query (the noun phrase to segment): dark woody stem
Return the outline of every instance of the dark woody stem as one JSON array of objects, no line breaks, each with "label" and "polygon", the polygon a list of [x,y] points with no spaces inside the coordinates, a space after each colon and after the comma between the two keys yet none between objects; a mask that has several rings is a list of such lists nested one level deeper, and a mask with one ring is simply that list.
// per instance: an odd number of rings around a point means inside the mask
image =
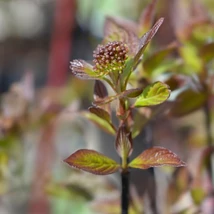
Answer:
[{"label": "dark woody stem", "polygon": [[[129,202],[129,181],[130,173],[127,169],[126,171],[122,171],[121,174],[122,191],[121,192],[121,214],[128,214]],[[128,163],[128,160],[127,161]]]},{"label": "dark woody stem", "polygon": [[[129,162],[129,158],[125,159],[121,159],[121,164],[123,168],[123,169],[121,172],[121,210],[121,214],[128,214],[129,204],[129,190],[130,176],[130,172],[128,171],[128,167],[127,167]],[[127,133],[130,133],[130,137],[131,135],[127,121],[127,115],[128,113],[126,109],[125,104],[126,100],[124,99],[120,99],[118,109],[117,116],[120,123],[125,125],[125,130],[126,128]],[[132,140],[131,138],[130,140]]]}]

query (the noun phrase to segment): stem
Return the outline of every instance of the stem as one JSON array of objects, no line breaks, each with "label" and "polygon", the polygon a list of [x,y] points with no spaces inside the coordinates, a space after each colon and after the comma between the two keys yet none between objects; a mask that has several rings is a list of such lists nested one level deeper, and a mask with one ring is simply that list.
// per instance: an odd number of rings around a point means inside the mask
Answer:
[{"label": "stem", "polygon": [[207,140],[207,144],[208,146],[212,146],[212,141],[211,126],[211,114],[209,106],[208,101],[207,101],[204,106],[205,122],[206,130]]},{"label": "stem", "polygon": [[147,189],[150,200],[150,206],[153,214],[158,214],[157,207],[156,197],[157,191],[156,183],[155,178],[154,168],[152,168],[148,169],[148,170],[151,176],[150,175],[149,183],[151,183],[147,186],[151,187]]},{"label": "stem", "polygon": [[128,214],[129,202],[129,181],[130,175],[129,171],[122,171],[121,174],[122,189],[121,196],[121,205],[122,211],[121,209],[121,214]]},{"label": "stem", "polygon": [[[121,158],[122,171],[121,174],[121,187],[122,185],[121,193],[121,214],[128,214],[129,204],[129,189],[130,177],[130,173],[128,170],[129,157],[123,156]],[[126,135],[127,135],[131,143],[132,141],[132,134],[131,136],[129,125],[127,121],[127,109],[125,104],[126,100],[125,98],[121,98],[118,100],[119,104],[117,111],[117,114],[116,114],[120,125],[124,125]],[[117,90],[119,90],[118,87]]]},{"label": "stem", "polygon": [[[211,123],[211,114],[208,101],[207,100],[204,106],[205,121],[206,133],[207,140],[207,144],[210,148],[212,145],[212,140]],[[209,159],[208,171],[211,180],[214,187],[214,154],[211,154],[210,161]]]},{"label": "stem", "polygon": [[[157,208],[157,203],[156,199],[157,189],[155,177],[154,168],[150,168],[149,170],[148,168],[149,176],[147,188],[147,192],[149,196],[150,202],[150,207],[152,211],[153,214],[157,214],[158,213]],[[144,140],[147,148],[151,148],[152,147],[154,143],[153,142],[153,125],[154,125],[152,121],[145,127],[144,132]]]}]

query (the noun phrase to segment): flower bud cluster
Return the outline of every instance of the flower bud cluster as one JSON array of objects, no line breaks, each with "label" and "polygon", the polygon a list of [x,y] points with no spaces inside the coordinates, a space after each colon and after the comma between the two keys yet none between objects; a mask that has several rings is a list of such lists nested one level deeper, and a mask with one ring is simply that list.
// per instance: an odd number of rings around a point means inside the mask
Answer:
[{"label": "flower bud cluster", "polygon": [[122,42],[118,41],[113,41],[115,42],[109,42],[108,44],[104,45],[99,45],[95,51],[93,53],[94,60],[93,61],[95,65],[94,66],[94,70],[98,73],[103,74],[107,74],[111,72],[117,72],[121,73],[123,70],[125,66],[125,62],[128,56],[128,50],[127,45]]}]

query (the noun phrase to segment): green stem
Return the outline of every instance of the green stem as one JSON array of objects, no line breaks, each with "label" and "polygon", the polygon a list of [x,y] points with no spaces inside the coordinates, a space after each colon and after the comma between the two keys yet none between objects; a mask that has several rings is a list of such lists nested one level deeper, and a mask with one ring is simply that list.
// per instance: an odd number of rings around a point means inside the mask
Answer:
[{"label": "green stem", "polygon": [[104,77],[102,79],[108,83],[115,92],[116,92],[116,89],[114,85],[108,78]]}]

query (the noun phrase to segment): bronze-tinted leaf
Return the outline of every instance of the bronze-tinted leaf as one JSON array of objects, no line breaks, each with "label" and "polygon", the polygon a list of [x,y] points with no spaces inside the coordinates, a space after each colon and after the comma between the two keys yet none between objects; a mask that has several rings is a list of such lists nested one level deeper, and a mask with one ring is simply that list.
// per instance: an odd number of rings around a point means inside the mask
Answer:
[{"label": "bronze-tinted leaf", "polygon": [[118,98],[124,97],[128,97],[133,98],[142,92],[142,89],[129,89],[127,90],[126,90],[122,92],[115,95],[106,97],[103,99],[98,100],[93,102],[93,105],[98,106],[102,106],[111,102],[117,99]]},{"label": "bronze-tinted leaf", "polygon": [[106,97],[106,98],[95,101],[93,103],[94,106],[102,106],[106,104],[108,104],[116,99],[121,96],[122,96],[122,93],[121,93],[119,94],[118,94],[111,96]]},{"label": "bronze-tinted leaf", "polygon": [[150,29],[153,23],[155,12],[155,8],[157,1],[158,0],[152,0],[147,6],[140,16],[139,21],[139,31],[140,35],[141,35]]},{"label": "bronze-tinted leaf", "polygon": [[105,34],[104,43],[104,44],[115,41],[120,41],[124,43],[128,46],[129,52],[129,56],[134,56],[137,52],[139,45],[139,39],[136,34],[125,27],[118,23],[117,23],[116,19],[112,18],[113,17],[108,17],[106,20],[104,30],[105,28],[104,36]]},{"label": "bronze-tinted leaf", "polygon": [[123,92],[123,96],[125,96],[131,98],[136,98],[137,97],[142,93],[143,89],[139,88],[134,88],[136,89],[129,89]]},{"label": "bronze-tinted leaf", "polygon": [[105,18],[104,29],[104,37],[106,37],[121,29],[121,27],[126,29],[137,34],[138,30],[138,25],[134,22],[130,20],[124,18],[114,17],[107,16],[106,20]]},{"label": "bronze-tinted leaf", "polygon": [[146,47],[155,35],[162,24],[164,20],[164,18],[160,18],[154,25],[151,30],[150,30],[141,37],[139,44],[139,48],[137,53],[135,57],[135,63],[139,63],[138,62],[142,55]]},{"label": "bronze-tinted leaf", "polygon": [[104,120],[105,120],[109,123],[111,123],[111,119],[109,113],[103,109],[98,107],[93,107],[95,106],[89,108],[89,110],[90,112],[96,115]]},{"label": "bronze-tinted leaf", "polygon": [[[94,91],[94,101],[97,102],[98,102],[102,100],[107,97],[108,97],[108,93],[107,89],[105,85],[102,81],[99,80],[95,80]],[[106,111],[111,115],[111,111],[110,104],[108,103],[104,105],[103,104],[102,109],[104,109]]]},{"label": "bronze-tinted leaf", "polygon": [[213,42],[206,44],[201,47],[199,51],[199,54],[201,58],[202,58],[205,63],[208,63],[209,61],[214,59],[214,42]]},{"label": "bronze-tinted leaf", "polygon": [[108,92],[106,87],[102,81],[98,80],[95,81],[94,90],[94,100],[97,101],[104,98],[108,96]]},{"label": "bronze-tinted leaf", "polygon": [[70,67],[71,71],[77,78],[84,79],[99,79],[101,76],[100,75],[95,73],[93,70],[93,66],[86,62],[87,61],[81,60],[74,60],[70,62]]},{"label": "bronze-tinted leaf", "polygon": [[88,172],[99,175],[104,175],[111,174],[115,172],[119,169],[120,165],[116,162],[108,157],[94,150],[80,149],[71,155],[66,159],[63,161],[69,164],[71,166]]},{"label": "bronze-tinted leaf", "polygon": [[128,135],[124,126],[121,126],[118,130],[116,140],[116,144],[115,142],[116,149],[121,158],[126,161],[127,159],[131,154],[133,149],[133,145],[132,144],[131,139]]},{"label": "bronze-tinted leaf", "polygon": [[151,148],[146,150],[133,160],[129,163],[129,167],[143,169],[147,169],[151,167],[157,167],[165,165],[172,166],[176,167],[185,166],[185,164],[176,154],[169,150],[165,148],[161,147],[153,147]]},{"label": "bronze-tinted leaf", "polygon": [[[104,110],[98,107],[96,111],[94,106],[93,113],[89,112],[85,112],[85,111],[81,113],[82,116],[86,118],[92,122],[100,128],[106,132],[110,134],[115,135],[116,133],[116,129],[112,123],[111,122],[109,118],[108,120],[109,116],[108,113]],[[104,118],[101,117],[103,114]]]},{"label": "bronze-tinted leaf", "polygon": [[170,115],[174,117],[180,117],[193,112],[198,109],[202,107],[206,101],[208,97],[208,93],[205,91],[196,91],[191,88],[188,88],[180,93],[176,98],[174,105],[171,108],[169,112]]}]

